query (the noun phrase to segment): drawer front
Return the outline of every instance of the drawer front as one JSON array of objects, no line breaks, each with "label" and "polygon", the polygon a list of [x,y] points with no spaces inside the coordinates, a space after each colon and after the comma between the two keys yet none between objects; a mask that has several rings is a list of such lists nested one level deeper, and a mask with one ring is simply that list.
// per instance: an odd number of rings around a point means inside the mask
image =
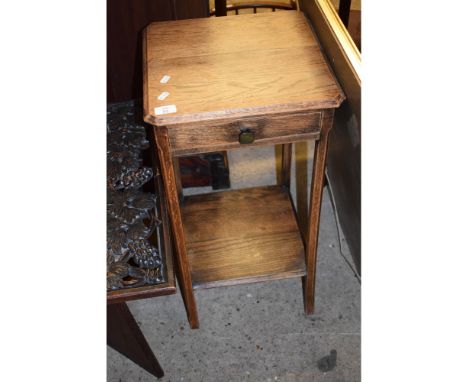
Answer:
[{"label": "drawer front", "polygon": [[318,139],[320,135],[321,119],[321,112],[297,114],[285,116],[268,116],[253,118],[246,118],[228,122],[211,121],[200,126],[173,125],[168,128],[171,150],[174,155],[183,155],[231,149],[269,144],[286,143],[311,139]]}]

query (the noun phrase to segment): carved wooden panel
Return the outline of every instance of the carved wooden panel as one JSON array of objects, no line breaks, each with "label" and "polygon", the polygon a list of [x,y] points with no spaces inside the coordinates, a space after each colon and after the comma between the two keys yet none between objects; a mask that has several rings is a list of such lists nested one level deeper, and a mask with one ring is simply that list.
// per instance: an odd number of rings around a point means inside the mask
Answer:
[{"label": "carved wooden panel", "polygon": [[142,191],[142,187],[153,178],[153,169],[143,165],[142,153],[149,147],[144,126],[136,122],[134,105],[119,104],[108,107],[107,120],[107,272],[107,289],[111,290],[160,284],[166,282],[163,259],[157,244],[149,240],[154,230],[161,222],[156,215],[155,211],[157,194]]}]

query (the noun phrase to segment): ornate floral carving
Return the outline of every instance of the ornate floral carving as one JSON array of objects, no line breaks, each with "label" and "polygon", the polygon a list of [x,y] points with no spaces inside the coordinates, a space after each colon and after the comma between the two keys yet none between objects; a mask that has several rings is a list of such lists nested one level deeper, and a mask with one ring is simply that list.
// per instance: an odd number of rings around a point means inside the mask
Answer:
[{"label": "ornate floral carving", "polygon": [[107,126],[107,186],[108,190],[107,199],[107,289],[111,290],[146,285],[158,284],[164,282],[164,265],[158,249],[150,240],[154,228],[160,223],[155,214],[156,198],[154,194],[143,192],[139,189],[153,177],[152,168],[142,166],[141,152],[149,147],[144,127],[136,122],[134,107],[125,105],[118,105],[109,107]]},{"label": "ornate floral carving", "polygon": [[108,188],[112,190],[120,190],[137,189],[141,187],[150,180],[151,180],[153,176],[152,169],[147,167],[143,167],[135,170],[128,169],[122,168],[120,173],[115,176],[110,176],[108,179]]},{"label": "ornate floral carving", "polygon": [[109,217],[122,222],[128,225],[133,225],[138,221],[149,217],[148,211],[155,208],[155,199],[154,195],[138,191],[134,192],[123,191],[123,192],[112,192],[108,192],[107,201],[107,212]]}]

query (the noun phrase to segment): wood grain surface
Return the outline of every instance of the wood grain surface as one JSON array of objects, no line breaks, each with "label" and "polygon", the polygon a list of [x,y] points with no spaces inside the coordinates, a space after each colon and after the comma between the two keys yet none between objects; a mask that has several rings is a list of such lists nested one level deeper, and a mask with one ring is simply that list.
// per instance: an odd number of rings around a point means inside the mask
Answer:
[{"label": "wood grain surface", "polygon": [[[227,118],[235,118],[285,112],[293,112],[338,107],[344,98],[329,69],[302,13],[289,11],[215,18],[153,23],[144,32],[144,94],[145,120],[151,124],[169,126],[173,124]],[[178,112],[156,116],[153,108],[175,104]],[[159,82],[165,74],[172,78],[165,85]],[[157,98],[164,90],[170,95],[162,101]]]},{"label": "wood grain surface", "polygon": [[[173,125],[168,130],[171,148],[174,155],[184,155],[203,152],[210,152],[220,150],[236,149],[241,147],[300,141],[319,138],[322,114],[318,112],[310,113],[267,116],[255,118],[243,118],[233,121],[218,121],[204,122],[201,127],[196,124],[186,125]],[[246,127],[255,134],[255,142],[247,144],[239,144],[239,133]]]},{"label": "wood grain surface", "polygon": [[267,186],[186,197],[182,208],[186,241],[194,288],[204,288],[230,285],[301,276],[305,275],[304,247],[287,189],[280,186]]},{"label": "wood grain surface", "polygon": [[[334,108],[339,107],[345,97],[324,57],[303,13],[291,11],[171,22],[153,23],[145,30],[143,42],[144,56],[144,98],[145,120],[155,126],[158,150],[161,162],[181,273],[180,284],[191,326],[198,327],[198,321],[193,288],[216,287],[292,277],[304,276],[304,298],[306,314],[313,311],[318,231],[329,132],[332,126]],[[246,127],[255,131],[255,144],[284,144],[280,185],[238,190],[186,197],[180,207],[173,167],[175,155],[241,147],[238,141],[239,130]],[[302,240],[288,188],[290,182],[291,142],[317,138],[314,160],[308,232],[305,236],[306,250]],[[177,111],[156,115],[155,108],[174,104]],[[163,100],[157,100],[162,91],[170,94]],[[167,83],[159,82],[164,75],[171,76]]]},{"label": "wood grain surface", "polygon": [[182,223],[176,177],[174,171],[174,163],[169,151],[169,141],[166,128],[154,128],[152,137],[156,144],[161,167],[161,171],[165,188],[173,235],[176,249],[177,269],[177,274],[182,297],[185,305],[190,327],[194,329],[199,327],[198,313],[192,286],[192,281],[190,272]]},{"label": "wood grain surface", "polygon": [[314,309],[315,284],[317,255],[319,228],[323,189],[324,186],[326,158],[327,154],[329,133],[333,124],[333,120],[334,110],[326,110],[324,114],[321,139],[315,142],[315,146],[313,162],[313,169],[310,196],[309,211],[309,219],[308,230],[306,240],[306,258],[307,276],[303,279],[304,293],[304,305],[306,314],[312,314]]}]

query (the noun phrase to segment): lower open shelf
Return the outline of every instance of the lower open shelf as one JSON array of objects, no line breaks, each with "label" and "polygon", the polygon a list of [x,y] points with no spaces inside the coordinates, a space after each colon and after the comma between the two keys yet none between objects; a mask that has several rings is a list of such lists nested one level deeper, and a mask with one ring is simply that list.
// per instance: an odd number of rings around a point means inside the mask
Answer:
[{"label": "lower open shelf", "polygon": [[304,248],[291,200],[289,196],[289,191],[280,186],[267,186],[239,190],[235,190],[185,197],[182,209],[186,242],[191,269],[193,288],[208,288],[303,276],[306,272],[304,256]]}]

